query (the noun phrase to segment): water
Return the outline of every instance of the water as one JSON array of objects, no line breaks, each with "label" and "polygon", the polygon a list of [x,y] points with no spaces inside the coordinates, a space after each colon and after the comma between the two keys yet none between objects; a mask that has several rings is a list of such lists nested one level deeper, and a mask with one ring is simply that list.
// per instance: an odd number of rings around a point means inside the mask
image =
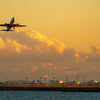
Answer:
[{"label": "water", "polygon": [[98,92],[61,92],[57,91],[59,92],[49,91],[11,91],[13,90],[9,91],[4,91],[0,90],[0,100],[100,100],[100,93]]}]

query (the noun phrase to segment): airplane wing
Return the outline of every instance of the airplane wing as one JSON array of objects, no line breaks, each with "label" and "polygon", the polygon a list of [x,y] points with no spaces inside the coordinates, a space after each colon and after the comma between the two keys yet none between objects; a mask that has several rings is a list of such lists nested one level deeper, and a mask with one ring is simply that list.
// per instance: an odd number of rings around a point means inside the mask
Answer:
[{"label": "airplane wing", "polygon": [[0,24],[0,26],[5,26],[6,27],[10,25],[11,24],[4,23],[6,24]]},{"label": "airplane wing", "polygon": [[0,26],[5,26],[5,24],[0,24]]},{"label": "airplane wing", "polygon": [[24,25],[14,24],[11,26],[16,27],[26,27],[26,25]]}]

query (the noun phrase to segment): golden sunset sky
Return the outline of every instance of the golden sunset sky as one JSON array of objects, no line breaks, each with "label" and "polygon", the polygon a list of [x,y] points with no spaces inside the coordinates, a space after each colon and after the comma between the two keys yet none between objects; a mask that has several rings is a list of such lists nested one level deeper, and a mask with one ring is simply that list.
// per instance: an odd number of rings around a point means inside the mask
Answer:
[{"label": "golden sunset sky", "polygon": [[1,0],[0,3],[0,23],[9,22],[9,21],[13,16],[16,18],[16,22],[20,23],[25,24],[27,25],[27,29],[29,29],[31,28],[44,34],[51,38],[56,38],[62,41],[68,45],[69,47],[73,47],[78,50],[86,49],[90,46],[92,45],[96,45],[100,43],[100,38],[99,40],[100,34],[99,35],[100,31],[100,5],[99,7],[100,1],[98,0]]},{"label": "golden sunset sky", "polygon": [[[3,76],[2,80],[5,77],[9,77],[13,80],[16,76],[16,79],[23,79],[24,76],[32,76],[37,75],[36,79],[37,78],[41,76],[49,75],[53,75],[57,76],[61,74],[58,78],[60,77],[64,80],[63,76],[66,76],[66,72],[69,76],[73,76],[79,74],[83,74],[81,75],[88,74],[86,75],[91,74],[90,79],[93,75],[95,77],[99,76],[100,54],[100,0],[0,0],[0,24],[9,23],[12,17],[15,17],[15,23],[24,24],[28,26],[25,28],[16,28],[14,32],[0,32],[0,57],[1,61],[0,65],[1,69],[0,71]],[[4,27],[0,27],[1,30]],[[28,68],[30,70],[27,72]],[[12,74],[16,73],[16,75]],[[22,72],[23,69],[23,74]]]}]

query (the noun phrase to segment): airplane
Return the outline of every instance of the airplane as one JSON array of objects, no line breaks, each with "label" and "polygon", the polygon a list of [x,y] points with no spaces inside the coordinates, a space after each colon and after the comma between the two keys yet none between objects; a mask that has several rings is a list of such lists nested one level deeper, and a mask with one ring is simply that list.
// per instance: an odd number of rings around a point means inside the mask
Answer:
[{"label": "airplane", "polygon": [[10,29],[12,28],[15,29],[15,27],[26,27],[26,25],[24,25],[14,24],[15,20],[15,18],[13,17],[8,25],[7,23],[4,24],[0,24],[0,26],[3,26],[8,28],[4,30],[0,30],[3,31],[8,31],[6,32],[11,31],[15,31]]}]

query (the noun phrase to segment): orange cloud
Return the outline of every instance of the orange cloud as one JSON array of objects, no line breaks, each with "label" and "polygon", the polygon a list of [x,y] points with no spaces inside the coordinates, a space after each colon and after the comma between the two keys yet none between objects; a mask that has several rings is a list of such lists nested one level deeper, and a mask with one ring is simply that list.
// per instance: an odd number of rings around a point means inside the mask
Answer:
[{"label": "orange cloud", "polygon": [[19,53],[24,50],[26,49],[30,50],[32,49],[26,46],[27,45],[22,45],[17,42],[16,40],[12,40],[8,38],[4,41],[0,36],[0,46],[1,50],[4,49],[4,51],[10,52],[8,51],[13,52],[11,51]]},{"label": "orange cloud", "polygon": [[54,64],[52,63],[48,63],[49,66],[52,66]]},{"label": "orange cloud", "polygon": [[0,48],[4,48],[6,45],[3,39],[0,37]]},{"label": "orange cloud", "polygon": [[78,53],[75,53],[75,56],[76,62],[79,62],[80,56]]},{"label": "orange cloud", "polygon": [[34,72],[38,70],[38,66],[34,65],[34,67],[33,65],[31,71]]},{"label": "orange cloud", "polygon": [[56,39],[49,39],[44,35],[40,34],[42,33],[35,32],[32,30],[30,31],[29,32],[28,30],[27,35],[34,40],[37,40],[35,41],[40,42],[40,45],[37,45],[35,48],[41,52],[45,51],[43,52],[48,53],[49,53],[53,51],[60,53],[64,53],[63,52],[66,47],[64,43],[60,41],[59,41]]},{"label": "orange cloud", "polygon": [[[0,69],[2,70],[9,69],[6,71],[10,74],[15,71],[16,72],[18,72],[19,71],[19,76],[23,76],[28,70],[30,75],[31,74],[39,78],[41,73],[43,76],[47,74],[47,73],[52,76],[56,74],[58,76],[63,78],[64,75],[66,75],[66,73],[73,76],[73,75],[80,74],[85,72],[90,73],[97,72],[99,76],[100,67],[99,69],[100,63],[100,46],[93,46],[90,48],[91,52],[76,51],[74,48],[68,48],[63,42],[56,39],[50,39],[44,35],[40,33],[36,32],[32,30],[30,31],[26,31],[22,30],[22,31],[19,30],[15,32],[11,32],[8,34],[1,34],[0,32]],[[0,73],[3,75],[4,74],[4,70]],[[23,72],[20,72],[19,70],[23,70]],[[95,69],[96,71],[93,70],[94,67]],[[98,69],[97,71],[96,69],[97,67]],[[11,76],[13,76],[12,74]]]},{"label": "orange cloud", "polygon": [[19,72],[19,69],[17,68],[12,68],[12,70],[11,68],[12,72]]},{"label": "orange cloud", "polygon": [[24,45],[22,45],[17,42],[15,41],[17,40],[13,40],[7,39],[6,44],[7,42],[7,47],[17,52],[21,52],[23,48],[24,49],[27,49],[28,47]]}]

